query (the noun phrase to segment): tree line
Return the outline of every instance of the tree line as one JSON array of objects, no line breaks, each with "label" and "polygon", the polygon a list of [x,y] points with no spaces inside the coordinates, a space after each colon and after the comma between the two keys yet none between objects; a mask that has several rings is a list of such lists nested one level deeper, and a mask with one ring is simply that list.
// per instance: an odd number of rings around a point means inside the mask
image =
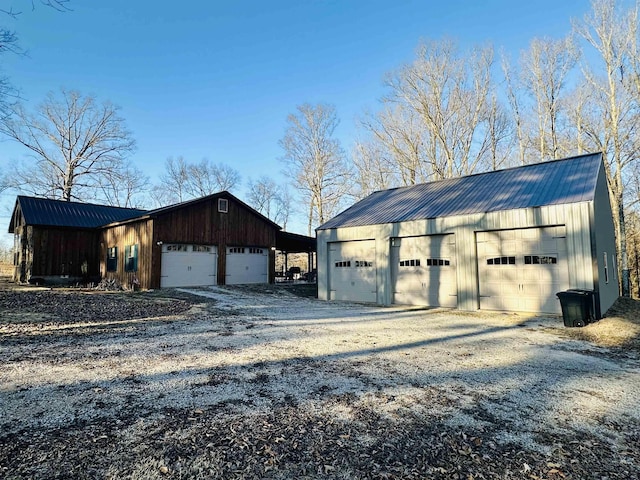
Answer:
[{"label": "tree line", "polygon": [[[308,234],[352,202],[378,190],[571,156],[589,152],[603,152],[615,225],[623,293],[628,295],[630,272],[637,286],[640,254],[636,248],[639,222],[636,208],[640,195],[638,176],[640,146],[640,42],[638,26],[638,2],[628,7],[618,0],[593,0],[590,11],[574,21],[565,38],[535,38],[515,59],[487,44],[464,50],[451,38],[423,40],[417,47],[413,60],[388,73],[384,79],[385,93],[371,112],[363,113],[357,124],[357,136],[345,151],[336,133],[340,122],[335,105],[302,103],[285,120],[284,133],[280,141],[282,165],[290,185],[281,185],[268,176],[248,180],[248,203],[285,228],[297,204],[306,219]],[[136,145],[116,106],[74,91],[51,93],[33,113],[18,104],[4,105],[9,114],[0,123],[0,132],[27,148],[33,158],[3,173],[1,187],[64,200],[98,200],[121,206],[160,206],[220,191],[238,189],[242,180],[240,172],[228,164],[169,157],[156,185],[130,161]]]}]

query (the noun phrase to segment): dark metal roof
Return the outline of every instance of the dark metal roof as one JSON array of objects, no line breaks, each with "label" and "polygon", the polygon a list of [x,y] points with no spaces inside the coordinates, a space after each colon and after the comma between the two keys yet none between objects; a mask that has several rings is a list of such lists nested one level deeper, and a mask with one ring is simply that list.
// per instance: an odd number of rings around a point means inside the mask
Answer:
[{"label": "dark metal roof", "polygon": [[276,249],[284,252],[291,253],[314,252],[317,250],[316,243],[316,238],[307,236],[284,231],[278,231],[276,234]]},{"label": "dark metal roof", "polygon": [[341,227],[362,226],[434,218],[526,208],[548,205],[575,203],[593,200],[599,168],[602,163],[602,153],[596,153],[468,176],[375,192],[320,226],[317,230],[322,230]]},{"label": "dark metal roof", "polygon": [[[75,202],[71,202],[26,196],[17,196],[16,207],[19,205],[26,224],[31,225],[82,228],[96,228],[111,223],[121,221],[140,216],[147,212],[144,210]],[[11,234],[15,227],[12,219],[9,230]]]}]

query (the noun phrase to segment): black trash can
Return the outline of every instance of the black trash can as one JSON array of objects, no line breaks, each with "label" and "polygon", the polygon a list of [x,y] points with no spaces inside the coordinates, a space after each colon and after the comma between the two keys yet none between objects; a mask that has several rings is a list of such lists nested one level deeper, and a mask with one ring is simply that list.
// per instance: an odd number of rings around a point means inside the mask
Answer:
[{"label": "black trash can", "polygon": [[556,294],[560,301],[565,327],[580,327],[584,326],[593,320],[593,291],[577,289],[571,289]]}]

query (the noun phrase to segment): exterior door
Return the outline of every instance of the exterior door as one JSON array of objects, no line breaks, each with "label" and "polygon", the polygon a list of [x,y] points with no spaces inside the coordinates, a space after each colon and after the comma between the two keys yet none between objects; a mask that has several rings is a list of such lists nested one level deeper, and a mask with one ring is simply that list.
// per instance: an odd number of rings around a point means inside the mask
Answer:
[{"label": "exterior door", "polygon": [[391,240],[391,246],[392,302],[396,304],[425,305],[430,306],[457,307],[457,284],[455,258],[455,235],[439,235],[397,238]]},{"label": "exterior door", "polygon": [[560,304],[555,294],[569,288],[565,226],[484,232],[477,232],[476,237],[477,244],[480,303],[480,309],[532,312],[541,313],[561,313]]},{"label": "exterior door", "polygon": [[175,287],[208,286],[217,284],[217,247],[212,245],[166,244],[162,246],[161,265],[161,287]]},{"label": "exterior door", "polygon": [[226,285],[241,284],[251,284],[268,283],[268,248],[264,247],[227,247],[226,258]]},{"label": "exterior door", "polygon": [[373,303],[377,301],[376,259],[375,240],[370,240],[328,243],[329,253],[329,299]]}]

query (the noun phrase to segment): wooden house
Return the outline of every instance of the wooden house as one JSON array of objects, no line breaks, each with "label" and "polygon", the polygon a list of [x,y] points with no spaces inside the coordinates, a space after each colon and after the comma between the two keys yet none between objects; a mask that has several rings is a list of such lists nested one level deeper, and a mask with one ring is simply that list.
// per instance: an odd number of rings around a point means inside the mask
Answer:
[{"label": "wooden house", "polygon": [[[113,278],[126,287],[143,289],[169,287],[259,283],[272,283],[275,275],[275,253],[278,242],[290,238],[279,226],[228,192],[222,192],[150,211],[23,197],[18,197],[9,231],[15,234],[17,248],[15,281],[45,282],[78,281],[84,278]],[[55,220],[40,221],[38,214],[41,210],[56,212]]]}]

